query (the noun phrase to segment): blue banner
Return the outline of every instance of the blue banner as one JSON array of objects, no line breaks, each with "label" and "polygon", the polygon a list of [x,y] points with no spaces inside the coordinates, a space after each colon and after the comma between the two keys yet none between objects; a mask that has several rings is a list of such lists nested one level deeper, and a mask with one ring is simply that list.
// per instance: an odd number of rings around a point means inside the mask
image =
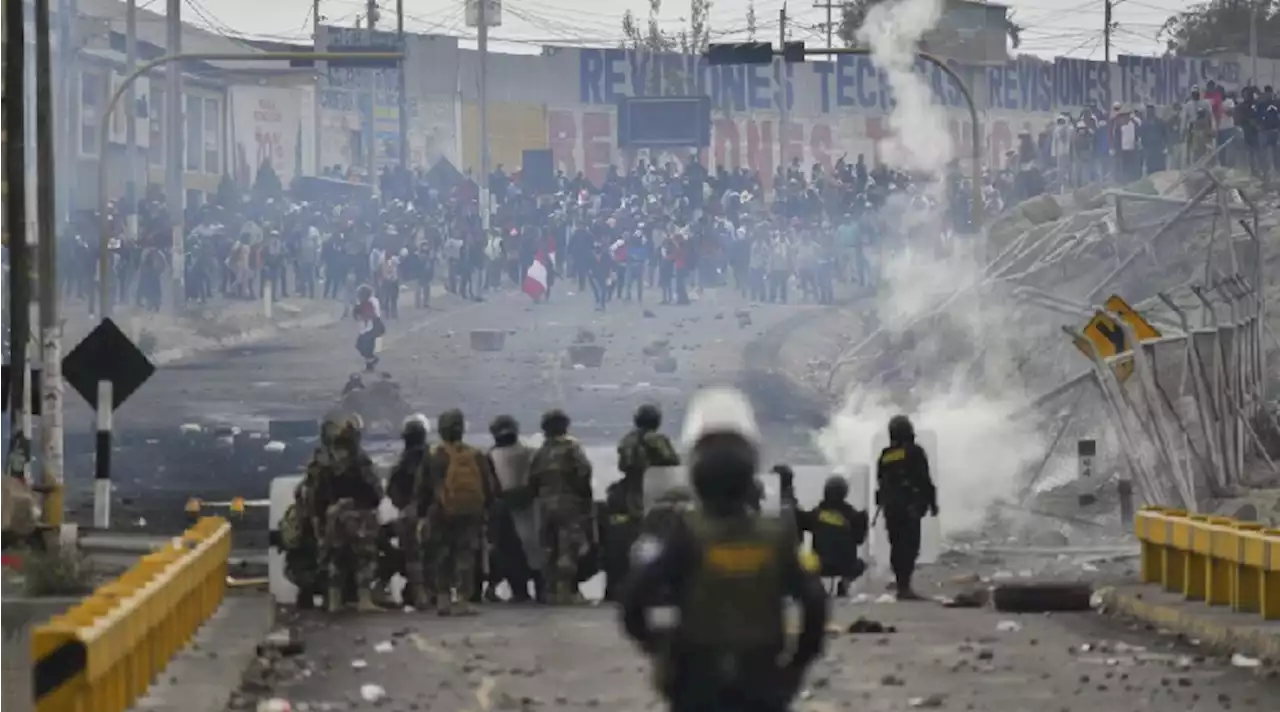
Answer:
[{"label": "blue banner", "polygon": [[1194,86],[1204,92],[1212,82],[1229,90],[1238,89],[1244,80],[1239,62],[1191,57],[1145,57],[1122,55],[1117,58],[1120,100],[1130,104],[1147,104],[1164,105],[1186,100]]}]

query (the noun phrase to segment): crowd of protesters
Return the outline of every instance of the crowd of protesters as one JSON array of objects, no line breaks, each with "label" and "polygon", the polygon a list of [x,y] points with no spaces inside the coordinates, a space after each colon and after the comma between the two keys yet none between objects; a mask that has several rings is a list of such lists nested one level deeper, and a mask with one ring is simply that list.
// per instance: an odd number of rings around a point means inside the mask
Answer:
[{"label": "crowd of protesters", "polygon": [[[953,235],[968,233],[973,189],[958,162],[941,177],[945,190],[925,189],[935,176],[908,175],[858,156],[852,162],[842,157],[829,171],[794,158],[768,176],[722,167],[705,168],[694,159],[610,168],[599,186],[579,175],[556,175],[538,185],[500,166],[486,179],[493,199],[487,232],[482,224],[477,183],[446,164],[428,172],[387,169],[374,186],[347,181],[341,166],[328,167],[319,178],[300,178],[286,189],[266,164],[252,187],[241,192],[229,179],[203,204],[186,209],[183,264],[186,300],[259,299],[264,289],[274,297],[329,298],[351,303],[359,286],[367,284],[386,318],[397,318],[403,291],[417,308],[429,307],[433,282],[464,299],[480,299],[492,289],[520,287],[535,259],[546,267],[541,300],[557,300],[561,283],[591,294],[598,310],[620,301],[688,304],[701,290],[724,286],[755,302],[832,302],[837,283],[869,286],[886,254],[911,234],[913,218],[937,212],[945,216],[944,229],[930,228],[942,250]],[[1158,171],[1190,165],[1222,146],[1215,160],[1268,177],[1280,168],[1280,103],[1271,86],[1228,92],[1210,82],[1202,92],[1194,88],[1185,104],[1141,110],[1116,103],[1108,115],[1096,107],[1061,116],[1035,136],[1027,131],[1002,165],[985,169],[979,193],[986,215],[1048,190],[1063,190],[1099,181],[1126,183]],[[162,193],[154,189],[133,205],[113,204],[109,217],[113,298],[143,309],[161,310],[169,280],[173,235]],[[98,259],[97,218],[85,213],[63,233],[60,273],[68,297],[84,299],[93,310]]]},{"label": "crowd of protesters", "polygon": [[[898,221],[890,206],[894,195],[904,195],[903,207],[932,202],[909,175],[867,164],[861,156],[854,162],[839,161],[829,175],[817,164],[806,170],[797,158],[765,181],[747,170],[705,169],[695,161],[657,165],[641,161],[627,171],[611,169],[599,187],[578,176],[555,175],[550,189],[532,190],[520,176],[498,168],[488,178],[494,204],[487,233],[482,224],[477,183],[455,173],[452,181],[420,172],[389,170],[382,174],[379,189],[326,177],[300,179],[287,191],[264,165],[253,188],[241,194],[229,181],[204,204],[187,209],[183,251],[185,300],[200,303],[216,298],[256,300],[268,289],[274,299],[300,297],[354,302],[359,285],[368,285],[386,319],[398,318],[402,295],[417,307],[429,307],[433,282],[462,298],[480,300],[488,290],[519,287],[535,259],[546,265],[544,300],[554,301],[566,290],[590,293],[601,311],[616,302],[687,304],[702,290],[724,286],[755,302],[832,302],[837,282],[869,283],[872,278],[872,250]],[[134,205],[136,229],[130,230],[123,203],[112,204],[108,215],[112,295],[119,303],[159,312],[168,291],[173,234],[162,194],[154,190]],[[66,295],[94,307],[98,252],[96,216],[85,213],[64,232],[60,274]],[[955,215],[968,216],[967,190],[955,186]]]},{"label": "crowd of protesters", "polygon": [[1280,168],[1280,99],[1270,85],[1264,87],[1246,86],[1238,91],[1228,90],[1210,80],[1203,90],[1193,86],[1185,100],[1165,107],[1113,104],[1109,113],[1097,106],[1086,107],[1077,115],[1064,113],[1034,137],[1027,133],[1022,135],[1019,149],[1006,153],[1006,167],[1016,173],[1032,162],[1043,171],[1047,183],[1065,188],[1106,180],[1127,184],[1158,171],[1186,168],[1216,151],[1215,161],[1222,166],[1245,169],[1268,181]]}]

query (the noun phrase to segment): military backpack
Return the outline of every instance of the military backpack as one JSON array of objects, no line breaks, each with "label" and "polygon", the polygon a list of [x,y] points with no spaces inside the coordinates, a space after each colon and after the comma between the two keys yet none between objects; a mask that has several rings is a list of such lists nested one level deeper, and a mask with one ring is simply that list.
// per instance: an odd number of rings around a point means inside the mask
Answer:
[{"label": "military backpack", "polygon": [[298,510],[298,506],[295,502],[285,510],[279,523],[279,531],[281,548],[286,551],[296,550],[301,547],[304,535],[304,524]]},{"label": "military backpack", "polygon": [[485,495],[483,477],[478,458],[478,452],[460,443],[444,443],[440,445],[448,457],[448,466],[438,492],[438,502],[443,512],[450,515],[478,515],[483,512],[485,504]]}]

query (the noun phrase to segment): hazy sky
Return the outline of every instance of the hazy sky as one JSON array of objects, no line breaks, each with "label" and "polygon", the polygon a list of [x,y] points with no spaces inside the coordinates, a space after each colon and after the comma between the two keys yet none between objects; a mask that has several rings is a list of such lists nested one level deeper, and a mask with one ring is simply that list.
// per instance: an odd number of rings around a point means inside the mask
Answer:
[{"label": "hazy sky", "polygon": [[[620,18],[628,8],[643,18],[649,13],[647,0],[505,0],[501,26],[491,32],[495,51],[535,52],[540,44],[616,45],[621,38]],[[1103,0],[1011,0],[1012,15],[1024,28],[1022,52],[1045,56],[1103,57]],[[310,39],[312,0],[184,0],[183,13],[186,21],[225,33],[264,39]],[[1155,54],[1163,47],[1155,38],[1162,23],[1172,14],[1193,4],[1187,0],[1118,0],[1113,11],[1118,28],[1113,34],[1113,54]],[[474,39],[474,29],[464,26],[463,0],[404,0],[407,30],[447,34]],[[746,39],[748,0],[713,0],[711,19],[713,39]],[[814,0],[787,3],[791,38],[818,44],[825,42],[825,10],[812,7]],[[330,24],[352,25],[364,11],[365,0],[320,0],[321,17]],[[777,39],[782,0],[755,0],[758,38]],[[677,31],[687,24],[688,0],[665,0],[660,13],[662,27]],[[395,0],[379,0],[383,16],[379,26],[390,29],[395,27]],[[139,0],[139,6],[163,13],[164,0]]]}]

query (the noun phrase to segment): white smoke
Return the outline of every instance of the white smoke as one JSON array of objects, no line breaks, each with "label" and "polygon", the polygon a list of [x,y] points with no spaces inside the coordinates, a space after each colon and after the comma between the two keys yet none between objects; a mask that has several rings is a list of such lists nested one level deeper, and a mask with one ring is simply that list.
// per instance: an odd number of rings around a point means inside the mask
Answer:
[{"label": "white smoke", "polygon": [[880,143],[881,158],[888,164],[900,169],[941,173],[955,154],[946,113],[934,105],[934,94],[929,82],[916,71],[917,49],[923,36],[936,25],[942,14],[943,0],[899,0],[875,5],[868,12],[864,23],[857,33],[858,43],[870,49],[873,61],[887,76],[896,101],[888,118],[892,136]]},{"label": "white smoke", "polygon": [[[1044,441],[1033,420],[1015,415],[1028,403],[1017,374],[1013,345],[1021,335],[1008,333],[1013,304],[982,286],[985,265],[966,253],[968,238],[952,238],[949,249],[940,252],[941,214],[921,215],[912,195],[896,194],[885,208],[903,217],[891,222],[907,234],[905,245],[894,245],[882,250],[875,314],[887,335],[869,344],[861,373],[899,369],[889,388],[854,388],[826,427],[815,435],[815,444],[833,467],[873,466],[872,442],[884,433],[891,415],[907,413],[919,431],[934,431],[937,441],[936,461],[931,463],[938,490],[943,534],[972,528],[981,522],[992,502],[1017,494],[1025,471],[1044,455]],[[900,0],[873,6],[857,37],[871,49],[873,60],[887,73],[897,100],[890,119],[894,136],[881,146],[881,154],[889,167],[941,174],[955,153],[945,109],[934,104],[931,86],[914,70],[919,39],[936,25],[941,13],[941,0]]]}]

